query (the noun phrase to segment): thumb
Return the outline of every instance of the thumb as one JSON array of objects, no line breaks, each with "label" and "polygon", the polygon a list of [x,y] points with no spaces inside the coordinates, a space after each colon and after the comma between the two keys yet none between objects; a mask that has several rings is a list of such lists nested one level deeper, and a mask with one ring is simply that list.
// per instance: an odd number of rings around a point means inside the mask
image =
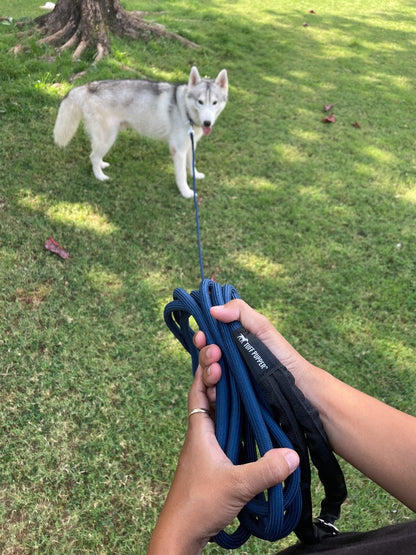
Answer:
[{"label": "thumb", "polygon": [[240,479],[244,486],[242,494],[247,496],[246,502],[247,502],[261,492],[271,487],[284,481],[299,465],[299,457],[295,450],[284,448],[274,449],[269,451],[261,458],[257,461],[236,467],[241,473]]}]

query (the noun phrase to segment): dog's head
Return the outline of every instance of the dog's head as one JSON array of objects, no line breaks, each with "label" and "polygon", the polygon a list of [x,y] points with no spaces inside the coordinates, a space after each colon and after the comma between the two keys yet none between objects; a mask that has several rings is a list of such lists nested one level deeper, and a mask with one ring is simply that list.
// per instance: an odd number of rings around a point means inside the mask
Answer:
[{"label": "dog's head", "polygon": [[226,105],[228,94],[228,77],[225,69],[221,70],[216,79],[202,79],[196,67],[192,67],[189,78],[187,97],[187,106],[189,114],[194,124],[202,128],[204,135],[209,135],[217,118]]}]

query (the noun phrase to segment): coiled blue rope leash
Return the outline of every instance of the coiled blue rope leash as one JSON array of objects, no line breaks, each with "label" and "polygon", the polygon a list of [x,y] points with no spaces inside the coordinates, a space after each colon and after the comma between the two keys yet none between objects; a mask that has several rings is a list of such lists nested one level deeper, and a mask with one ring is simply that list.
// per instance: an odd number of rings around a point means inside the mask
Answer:
[{"label": "coiled blue rope leash", "polygon": [[[259,451],[261,456],[274,447],[292,447],[291,443],[276,423],[265,403],[258,400],[262,396],[250,379],[244,362],[232,337],[232,330],[239,326],[237,322],[227,325],[216,320],[211,316],[209,310],[211,306],[225,303],[234,298],[239,298],[237,291],[230,285],[221,286],[211,280],[205,280],[204,275],[196,182],[194,131],[191,123],[189,131],[192,149],[193,187],[197,237],[201,278],[200,292],[194,291],[190,294],[179,288],[174,291],[174,300],[166,306],[164,315],[167,326],[191,355],[194,374],[198,365],[199,352],[193,345],[194,332],[189,324],[189,317],[193,317],[200,330],[204,331],[208,343],[216,343],[221,349],[223,356],[220,362],[223,371],[221,380],[217,386],[216,415],[216,435],[220,445],[233,463],[238,464],[257,460]],[[263,493],[249,503],[239,515],[240,525],[231,535],[222,530],[214,539],[222,547],[230,549],[237,548],[247,541],[251,534],[272,541],[285,537],[294,529],[299,520],[302,504],[299,488],[300,480],[298,468],[288,479],[284,485],[280,484],[270,489],[267,496]]]},{"label": "coiled blue rope leash", "polygon": [[[283,484],[279,484],[260,494],[246,505],[238,516],[239,525],[233,533],[222,531],[213,539],[222,547],[230,549],[238,548],[252,535],[271,541],[275,541],[295,531],[302,542],[313,543],[324,536],[338,534],[333,522],[339,517],[340,507],[346,496],[346,489],[342,472],[330,448],[318,414],[297,388],[291,375],[257,338],[252,338],[269,364],[266,374],[248,362],[244,348],[239,349],[235,334],[241,332],[241,324],[237,322],[225,324],[213,318],[210,313],[210,307],[224,304],[240,296],[232,285],[223,286],[204,277],[198,208],[195,179],[195,152],[193,131],[191,123],[190,134],[192,149],[194,198],[201,277],[200,290],[189,293],[180,288],[175,289],[172,301],[165,307],[164,316],[167,326],[191,355],[193,374],[198,366],[199,352],[193,344],[194,331],[189,323],[191,317],[205,334],[208,344],[216,343],[222,351],[221,361],[222,377],[217,385],[215,425],[218,442],[233,464],[241,464],[254,461],[274,447],[296,448],[301,457],[301,465]],[[309,452],[324,486],[326,498],[321,502],[321,516],[312,523],[312,508],[310,496],[310,479]],[[286,434],[276,422],[284,422]]]},{"label": "coiled blue rope leash", "polygon": [[[181,288],[175,289],[172,301],[166,306],[164,315],[167,326],[184,347],[191,355],[194,373],[198,365],[198,351],[193,344],[194,332],[189,324],[190,316],[194,319],[199,329],[205,333],[208,344],[216,343],[220,348],[223,355],[220,362],[222,369],[222,378],[217,385],[216,406],[216,436],[221,447],[235,465],[254,461],[274,447],[286,447],[293,448],[287,437],[276,423],[262,394],[250,377],[245,364],[233,339],[232,332],[241,325],[237,322],[228,325],[218,321],[212,317],[209,310],[211,306],[223,304],[239,296],[236,290],[230,285],[223,286],[211,280],[206,279],[201,282],[199,291],[193,291],[189,294]],[[284,537],[293,531],[299,520],[302,507],[299,468],[287,480],[284,485],[280,484],[269,489],[266,496],[263,492],[246,505],[238,516],[240,523],[237,529],[231,534],[222,531],[213,539],[222,547],[232,549],[241,546],[252,534],[265,540],[274,541]]]}]

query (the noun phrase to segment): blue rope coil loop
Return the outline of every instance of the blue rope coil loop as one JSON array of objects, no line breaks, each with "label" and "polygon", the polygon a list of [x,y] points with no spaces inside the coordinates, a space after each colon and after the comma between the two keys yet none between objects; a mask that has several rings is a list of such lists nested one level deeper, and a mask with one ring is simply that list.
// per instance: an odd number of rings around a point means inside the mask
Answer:
[{"label": "blue rope coil loop", "polygon": [[[227,324],[218,321],[212,317],[209,310],[212,306],[224,304],[240,296],[232,285],[223,286],[209,279],[202,279],[199,290],[189,293],[180,288],[175,289],[172,301],[165,307],[164,316],[167,326],[191,356],[193,373],[197,370],[198,362],[198,351],[193,344],[194,331],[189,323],[192,316],[199,329],[205,333],[208,344],[216,343],[223,353],[220,361],[222,376],[217,386],[215,426],[218,442],[230,460],[236,465],[254,461],[274,447],[283,447],[294,448],[285,434],[274,420],[269,406],[262,393],[252,379],[232,337],[232,331],[240,326],[239,322]],[[260,494],[246,505],[238,516],[239,526],[231,533],[221,531],[214,539],[222,548],[231,549],[238,548],[252,535],[268,541],[275,541],[289,535],[296,527],[300,519],[302,508],[302,499],[300,489],[300,473],[298,468],[283,484],[279,484]]]}]

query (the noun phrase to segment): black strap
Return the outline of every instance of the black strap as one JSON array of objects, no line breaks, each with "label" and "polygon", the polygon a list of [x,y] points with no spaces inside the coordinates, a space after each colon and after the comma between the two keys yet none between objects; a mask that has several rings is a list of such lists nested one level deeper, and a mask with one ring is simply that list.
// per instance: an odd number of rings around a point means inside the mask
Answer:
[{"label": "black strap", "polygon": [[[292,375],[256,336],[242,327],[232,331],[235,341],[262,395],[266,398],[275,419],[292,443],[300,457],[302,508],[301,518],[295,530],[296,535],[303,543],[314,543],[329,535],[335,535],[339,532],[333,523],[339,518],[341,506],[347,495],[346,485],[342,471],[330,446],[318,412],[298,388]],[[314,521],[312,517],[312,503],[310,491],[311,481],[311,473],[309,455],[318,472],[319,478],[324,487],[325,497],[322,501],[320,516]]]}]

